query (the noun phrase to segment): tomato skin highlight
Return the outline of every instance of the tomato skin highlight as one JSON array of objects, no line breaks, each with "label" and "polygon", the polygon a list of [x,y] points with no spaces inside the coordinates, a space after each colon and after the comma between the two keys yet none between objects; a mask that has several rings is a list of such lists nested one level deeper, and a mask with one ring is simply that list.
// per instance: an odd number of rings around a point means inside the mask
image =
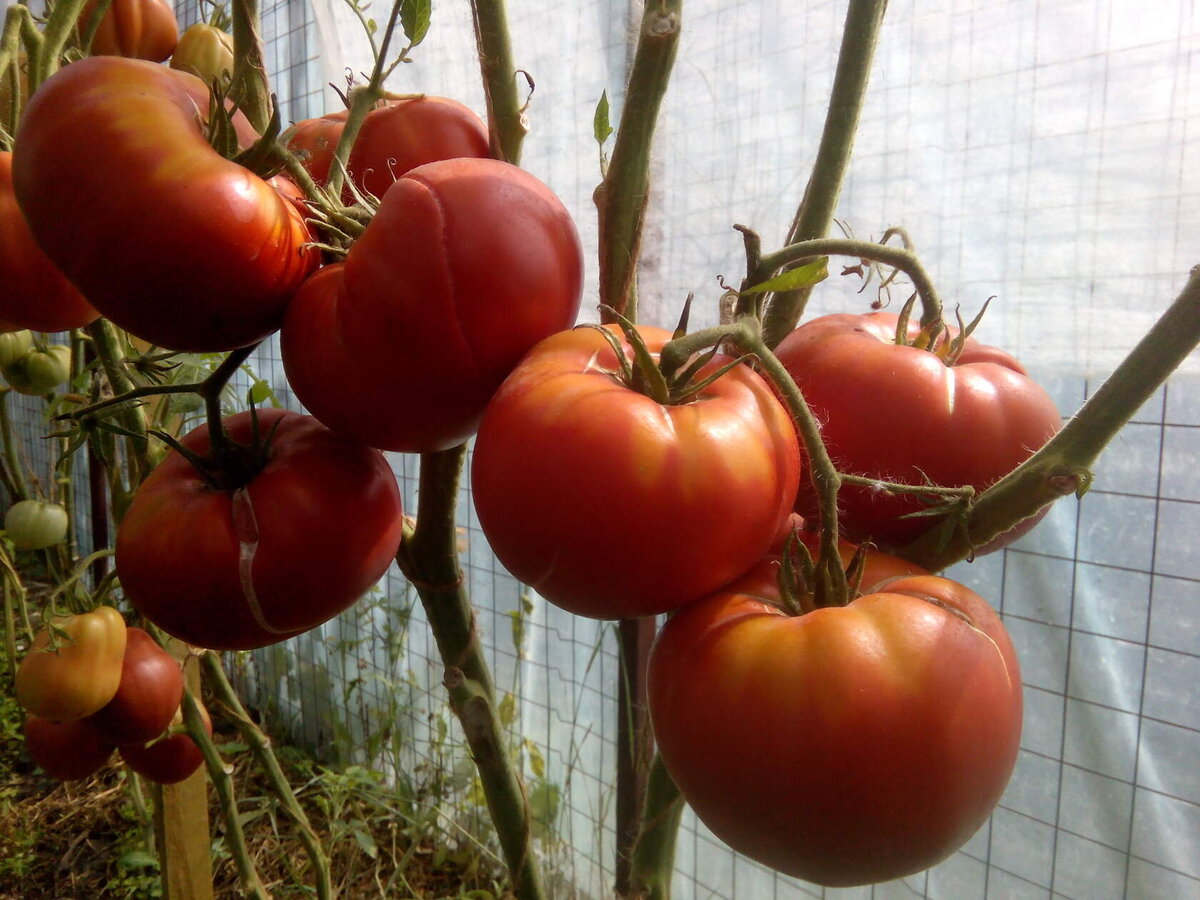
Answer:
[{"label": "tomato skin highlight", "polygon": [[17,204],[13,183],[11,152],[0,152],[0,318],[20,328],[44,332],[56,332],[84,326],[95,320],[100,314],[53,264],[35,240]]},{"label": "tomato skin highlight", "polygon": [[578,311],[583,277],[582,248],[569,212],[546,186],[522,169],[496,160],[465,158],[431,163],[408,172],[387,191],[378,212],[340,266],[329,266],[305,284],[290,306],[281,335],[282,356],[289,382],[305,407],[331,429],[379,449],[406,452],[436,452],[462,443],[475,432],[488,400],[526,352],[541,339],[573,324]]},{"label": "tomato skin highlight", "polygon": [[[184,457],[174,450],[142,483],[118,529],[115,560],[124,590],[136,609],[166,632],[190,644],[215,649],[250,649],[276,643],[321,624],[351,605],[383,576],[399,546],[403,525],[399,487],[383,454],[335,435],[310,416],[274,409],[258,410],[259,434],[264,439],[278,421],[266,466],[241,489],[213,489]],[[253,432],[249,412],[225,418],[224,426],[233,440],[248,446]],[[208,428],[204,424],[186,435],[181,443],[200,454],[209,451]]]},{"label": "tomato skin highlight", "polygon": [[[788,335],[774,351],[797,383],[821,424],[821,435],[838,470],[879,480],[919,485],[927,483],[984,490],[1028,458],[1061,428],[1061,415],[1046,392],[1029,378],[1019,362],[1002,350],[970,340],[955,365],[947,366],[935,353],[894,343],[898,317],[889,313],[837,314],[812,319]],[[870,540],[885,549],[897,550],[936,524],[936,517],[900,518],[928,508],[918,497],[895,495],[855,485],[844,485],[839,492],[839,525],[850,541]],[[800,486],[797,508],[807,519],[817,515],[816,495],[806,471]],[[1041,516],[1026,521],[976,553],[995,550],[1032,528]]]},{"label": "tomato skin highlight", "polygon": [[[138,337],[168,349],[204,352],[228,350],[258,342],[280,326],[288,299],[318,264],[318,253],[304,246],[311,238],[299,209],[267,182],[216,153],[206,141],[199,115],[209,108],[209,89],[196,77],[153,63],[116,57],[94,57],[70,64],[51,77],[31,98],[22,119],[14,151],[13,174],[16,197],[32,234],[48,257],[105,316]],[[240,112],[233,118],[243,145],[253,136]]]},{"label": "tomato skin highlight", "polygon": [[49,628],[40,629],[16,673],[15,690],[17,700],[32,715],[55,722],[69,722],[92,714],[109,702],[115,694],[120,682],[122,663],[126,642],[126,625],[119,612],[110,606],[101,606],[88,613],[55,617],[51,623],[67,635],[52,649]]},{"label": "tomato skin highlight", "polygon": [[[571,612],[595,618],[620,618],[662,613],[702,596],[741,574],[763,556],[791,510],[799,468],[799,449],[790,417],[763,380],[745,365],[733,368],[703,391],[700,400],[667,407],[623,385],[615,375],[617,360],[607,341],[593,328],[580,328],[554,335],[533,348],[489,403],[475,445],[471,478],[477,515],[490,544],[504,567],[551,602]],[[671,338],[660,328],[638,328],[652,354]],[[719,358],[704,370],[709,374],[727,360]]]},{"label": "tomato skin highlight", "polygon": [[796,618],[784,615],[771,580],[758,568],[743,580],[683,609],[665,624],[650,654],[648,689],[651,717],[664,763],[698,817],[732,848],[787,874],[828,886],[850,886],[895,879],[931,867],[966,842],[985,821],[1006,787],[1016,760],[1022,721],[1021,681],[1016,655],[1001,621],[981,597],[950,580],[930,575],[902,577],[844,607],[825,607]]}]

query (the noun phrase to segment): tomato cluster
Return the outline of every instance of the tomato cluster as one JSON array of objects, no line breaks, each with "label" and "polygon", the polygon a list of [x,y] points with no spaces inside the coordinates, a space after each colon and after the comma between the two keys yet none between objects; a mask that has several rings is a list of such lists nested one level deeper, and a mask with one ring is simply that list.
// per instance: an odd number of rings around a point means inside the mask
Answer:
[{"label": "tomato cluster", "polygon": [[89,777],[110,759],[115,749],[133,770],[164,785],[184,780],[201,765],[202,755],[189,735],[171,727],[180,725],[185,682],[179,663],[142,628],[127,627],[119,611],[102,605],[89,613],[56,617],[39,632],[16,674],[17,698],[26,711],[25,740],[30,757],[50,776],[65,781]]},{"label": "tomato cluster", "polygon": [[[820,317],[798,327],[775,352],[812,410],[833,466],[856,479],[838,493],[839,561],[802,526],[820,515],[821,454],[805,452],[767,350],[734,357],[728,336],[678,365],[665,365],[672,333],[633,325],[576,328],[585,268],[579,236],[565,205],[535,176],[490,156],[488,127],[461,103],[431,96],[392,97],[368,112],[346,161],[342,195],[255,174],[213,144],[257,145],[248,120],[212,101],[208,84],[228,79],[233,63],[227,35],[178,28],[162,0],[112,0],[89,57],[65,66],[29,98],[12,155],[0,156],[0,368],[13,389],[45,394],[69,375],[69,350],[43,346],[28,332],[84,327],[101,314],[136,337],[169,350],[213,352],[246,348],[278,330],[288,382],[311,415],[272,409],[217,416],[184,435],[142,483],[119,524],[115,557],[122,590],[139,614],[180,641],[216,649],[258,649],[314,628],[348,607],[381,578],[397,554],[406,527],[398,485],[383,451],[435,453],[477,437],[471,479],[477,517],[499,561],[549,601],[573,613],[607,620],[671,613],[651,652],[648,701],[663,761],[699,817],[734,848],[783,872],[832,886],[892,879],[932,865],[962,844],[992,811],[1013,769],[1021,727],[1020,670],[997,614],[976,594],[894,555],[931,527],[956,527],[940,487],[983,492],[1044,444],[1060,425],[1059,411],[1012,357],[949,329],[935,336],[885,313]],[[17,673],[30,754],[55,778],[84,778],[119,750],[130,767],[160,782],[180,780],[201,763],[195,743],[177,729],[183,686],[178,664],[147,634],[107,607],[51,622]],[[298,122],[281,137],[317,185],[327,185],[348,112]],[[46,548],[61,539],[56,511],[17,504],[5,525],[18,549]],[[322,257],[321,214],[332,212],[356,235]],[[1036,517],[979,550],[994,549],[1034,524]]]}]

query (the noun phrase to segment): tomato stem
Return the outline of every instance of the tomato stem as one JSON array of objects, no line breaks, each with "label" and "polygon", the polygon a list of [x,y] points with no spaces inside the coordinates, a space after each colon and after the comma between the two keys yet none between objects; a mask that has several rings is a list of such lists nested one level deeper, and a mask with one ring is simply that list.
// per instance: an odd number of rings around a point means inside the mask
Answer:
[{"label": "tomato stem", "polygon": [[661,105],[675,60],[682,23],[682,0],[655,0],[645,4],[620,119],[608,167],[594,194],[599,222],[600,301],[635,322],[637,317],[637,294],[636,273],[649,194],[650,151]]},{"label": "tomato stem", "polygon": [[977,497],[961,525],[948,538],[936,528],[911,543],[899,555],[934,572],[971,556],[977,546],[982,546],[1057,499],[1072,493],[1082,496],[1091,481],[1089,469],[1103,449],[1200,343],[1200,266],[1193,268],[1182,292],[1126,358],[1055,436],[1028,460]]},{"label": "tomato stem", "polygon": [[820,426],[792,377],[762,340],[760,322],[752,316],[744,316],[733,323],[704,330],[669,342],[660,350],[660,365],[667,379],[694,354],[706,348],[728,341],[757,359],[758,368],[775,387],[786,403],[805,451],[809,473],[817,493],[820,513],[821,546],[817,564],[817,582],[813,589],[816,605],[844,605],[848,600],[845,576],[837,546],[838,533],[837,498],[841,478],[828,454],[820,435]]},{"label": "tomato stem", "polygon": [[[847,13],[830,100],[814,166],[802,200],[787,237],[789,245],[822,237],[829,229],[849,164],[856,132],[868,85],[871,67],[888,0],[851,0]],[[764,342],[773,348],[796,327],[811,292],[811,286],[796,290],[776,293],[769,300],[764,319]],[[766,278],[757,278],[749,284],[761,282]]]},{"label": "tomato stem", "polygon": [[760,271],[748,275],[743,287],[757,283],[783,268],[814,260],[826,256],[844,256],[881,262],[903,272],[910,278],[922,304],[921,328],[924,333],[933,334],[941,330],[943,321],[943,306],[935,286],[917,256],[910,248],[845,238],[820,238],[795,243],[763,256]]},{"label": "tomato stem", "polygon": [[651,763],[647,779],[642,820],[643,826],[632,852],[629,897],[639,900],[669,900],[674,867],[676,837],[684,806],[684,799],[668,771],[660,755],[656,752]]},{"label": "tomato stem", "polygon": [[270,89],[263,52],[259,6],[258,0],[232,0],[231,8],[235,63],[229,89],[229,94],[254,128],[261,134],[267,130],[271,117]]}]

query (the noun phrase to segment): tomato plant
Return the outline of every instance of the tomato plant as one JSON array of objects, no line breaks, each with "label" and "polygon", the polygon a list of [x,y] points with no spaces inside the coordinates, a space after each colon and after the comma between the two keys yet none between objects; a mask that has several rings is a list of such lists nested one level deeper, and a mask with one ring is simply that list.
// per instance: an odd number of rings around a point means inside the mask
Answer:
[{"label": "tomato plant", "polygon": [[[490,156],[488,132],[482,120],[466,106],[452,99],[432,95],[388,100],[366,115],[347,160],[347,169],[354,184],[361,190],[381,199],[393,182],[412,169],[430,162],[463,157],[485,158]],[[322,184],[327,180],[334,153],[348,116],[346,110],[295,123],[283,136],[284,142],[298,155],[315,180]]]},{"label": "tomato plant", "polygon": [[13,183],[13,154],[0,151],[0,318],[19,327],[46,332],[54,332],[87,325],[98,317],[99,313],[53,264],[35,241],[17,203]]},{"label": "tomato plant", "polygon": [[296,295],[288,311],[281,336],[282,354],[289,384],[310,412],[332,429],[381,449],[410,452],[437,451],[464,442],[476,429],[486,403],[526,351],[539,340],[575,322],[582,286],[582,252],[575,226],[563,205],[545,185],[519,168],[496,160],[467,158],[431,163],[408,172],[388,191],[372,221],[350,249],[344,264],[327,266]]},{"label": "tomato plant", "polygon": [[79,780],[94,774],[110,759],[115,748],[113,744],[101,737],[88,719],[57,722],[31,715],[26,718],[24,732],[25,746],[30,758],[50,776],[61,781]]},{"label": "tomato plant", "polygon": [[215,81],[228,86],[234,66],[233,40],[230,34],[210,24],[200,22],[191,25],[184,31],[170,60],[170,67],[197,76],[207,85]]},{"label": "tomato plant", "polygon": [[[97,56],[112,56],[134,58],[155,62],[165,61],[175,49],[179,38],[178,23],[172,6],[165,0],[112,0],[99,23],[91,44],[91,52]],[[85,7],[83,21],[93,14],[98,4],[94,0]]]},{"label": "tomato plant", "polygon": [[92,714],[109,702],[115,694],[119,685],[126,642],[126,626],[119,612],[110,606],[101,606],[88,613],[55,617],[37,633],[29,651],[20,664],[15,681],[17,699],[29,714],[54,721],[72,721]]},{"label": "tomato plant", "polygon": [[[472,492],[479,520],[497,557],[513,575],[565,610],[598,618],[634,617],[664,612],[700,597],[741,574],[765,553],[791,510],[799,468],[799,450],[791,418],[764,381],[746,365],[732,368],[687,402],[667,406],[625,384],[614,348],[595,328],[581,328],[556,334],[533,348],[489,403],[476,443],[472,467]],[[638,328],[652,354],[671,337],[662,329]],[[727,359],[717,358],[698,377],[713,374]]]},{"label": "tomato plant", "polygon": [[892,880],[932,866],[958,848],[984,823],[1007,784],[1015,762],[1022,723],[1021,681],[1016,657],[1003,624],[983,599],[954,581],[930,575],[899,577],[842,607],[824,607],[796,617],[785,614],[771,575],[758,568],[743,580],[683,609],[665,624],[650,654],[648,689],[651,715],[663,762],[698,817],[733,849],[787,874],[832,887]]},{"label": "tomato plant", "polygon": [[[129,768],[146,778],[160,784],[173,784],[183,781],[196,771],[204,762],[202,753],[190,735],[173,729],[182,724],[182,716],[178,711],[172,722],[172,732],[146,745],[133,744],[119,747],[120,755]],[[211,718],[205,706],[197,700],[201,717],[207,733],[211,738],[212,730]]]},{"label": "tomato plant", "polygon": [[128,627],[120,680],[116,693],[108,703],[88,718],[100,737],[116,745],[143,744],[159,736],[170,724],[183,698],[184,686],[183,675],[179,663],[144,630],[136,627]]},{"label": "tomato plant", "polygon": [[[888,312],[862,315],[838,314],[816,318],[800,326],[780,343],[775,353],[794,378],[820,422],[823,440],[835,465],[843,472],[885,481],[917,485],[969,486],[982,491],[1024,461],[1059,429],[1062,418],[1047,393],[1028,377],[1022,365],[1003,351],[968,339],[960,355],[949,364],[937,353],[896,341],[897,316]],[[931,527],[936,520],[926,516],[901,518],[929,508],[921,499],[856,485],[844,485],[839,495],[840,526],[851,540],[869,539],[885,548],[898,548]],[[815,493],[806,476],[800,485],[798,510],[809,518],[815,513]],[[915,322],[908,335],[916,336]]]},{"label": "tomato plant", "polygon": [[68,532],[68,515],[66,509],[60,504],[34,499],[27,499],[13,504],[6,513],[4,523],[5,531],[17,550],[38,550],[50,547],[65,540]]},{"label": "tomato plant", "polygon": [[[317,626],[348,607],[379,580],[394,557],[401,539],[403,517],[398,485],[383,454],[337,436],[311,417],[275,409],[258,411],[256,432],[250,412],[225,418],[224,429],[235,445],[204,471],[177,450],[168,455],[141,485],[118,528],[115,559],[124,591],[136,609],[169,634],[191,644],[216,649],[247,649],[275,643]],[[209,426],[205,423],[182,439],[184,450],[201,455],[211,452]],[[270,435],[269,444],[255,453],[248,448]]]},{"label": "tomato plant", "polygon": [[[51,77],[30,99],[18,132],[12,167],[16,196],[32,233],[45,252],[104,315],[144,340],[175,350],[218,351],[253,344],[279,327],[290,296],[318,262],[301,211],[269,183],[217,153],[206,140],[204,119],[210,104],[208,88],[194,76],[151,63],[115,57],[94,57],[72,63]],[[240,112],[233,117],[243,145],[253,136]]]}]

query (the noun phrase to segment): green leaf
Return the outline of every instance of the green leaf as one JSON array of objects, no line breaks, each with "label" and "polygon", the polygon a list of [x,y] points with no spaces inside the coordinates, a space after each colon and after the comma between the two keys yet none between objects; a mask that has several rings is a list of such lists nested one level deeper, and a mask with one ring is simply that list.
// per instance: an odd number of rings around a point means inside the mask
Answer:
[{"label": "green leaf", "polygon": [[510,692],[505,692],[498,705],[498,714],[501,724],[505,727],[510,727],[516,717],[517,710],[515,696]]},{"label": "green leaf", "polygon": [[532,741],[526,740],[524,743],[529,756],[529,761],[530,769],[537,778],[544,778],[545,774],[545,759],[538,745]]},{"label": "green leaf", "polygon": [[425,37],[430,27],[431,13],[431,0],[401,0],[400,19],[405,34],[412,46],[418,45]]},{"label": "green leaf", "polygon": [[124,871],[151,868],[157,869],[159,865],[158,859],[154,855],[142,850],[133,850],[120,857],[117,862],[118,868]]},{"label": "green leaf", "polygon": [[828,257],[823,257],[808,264],[787,270],[771,279],[741,291],[742,295],[747,295],[770,292],[794,290],[814,285],[828,277]]},{"label": "green leaf", "polygon": [[361,849],[369,858],[374,859],[378,857],[378,847],[372,835],[368,832],[360,828],[356,828],[352,831],[356,841]]},{"label": "green leaf", "polygon": [[542,837],[552,834],[561,803],[561,790],[557,785],[542,778],[537,778],[531,786],[529,793],[529,805],[535,833]]},{"label": "green leaf", "polygon": [[594,114],[593,123],[593,134],[598,144],[603,145],[613,133],[609,116],[610,112],[606,89],[597,104]]},{"label": "green leaf", "polygon": [[249,401],[255,405],[260,406],[269,399],[273,400],[273,405],[277,405],[274,391],[269,383],[260,379],[256,379],[249,390]]}]

